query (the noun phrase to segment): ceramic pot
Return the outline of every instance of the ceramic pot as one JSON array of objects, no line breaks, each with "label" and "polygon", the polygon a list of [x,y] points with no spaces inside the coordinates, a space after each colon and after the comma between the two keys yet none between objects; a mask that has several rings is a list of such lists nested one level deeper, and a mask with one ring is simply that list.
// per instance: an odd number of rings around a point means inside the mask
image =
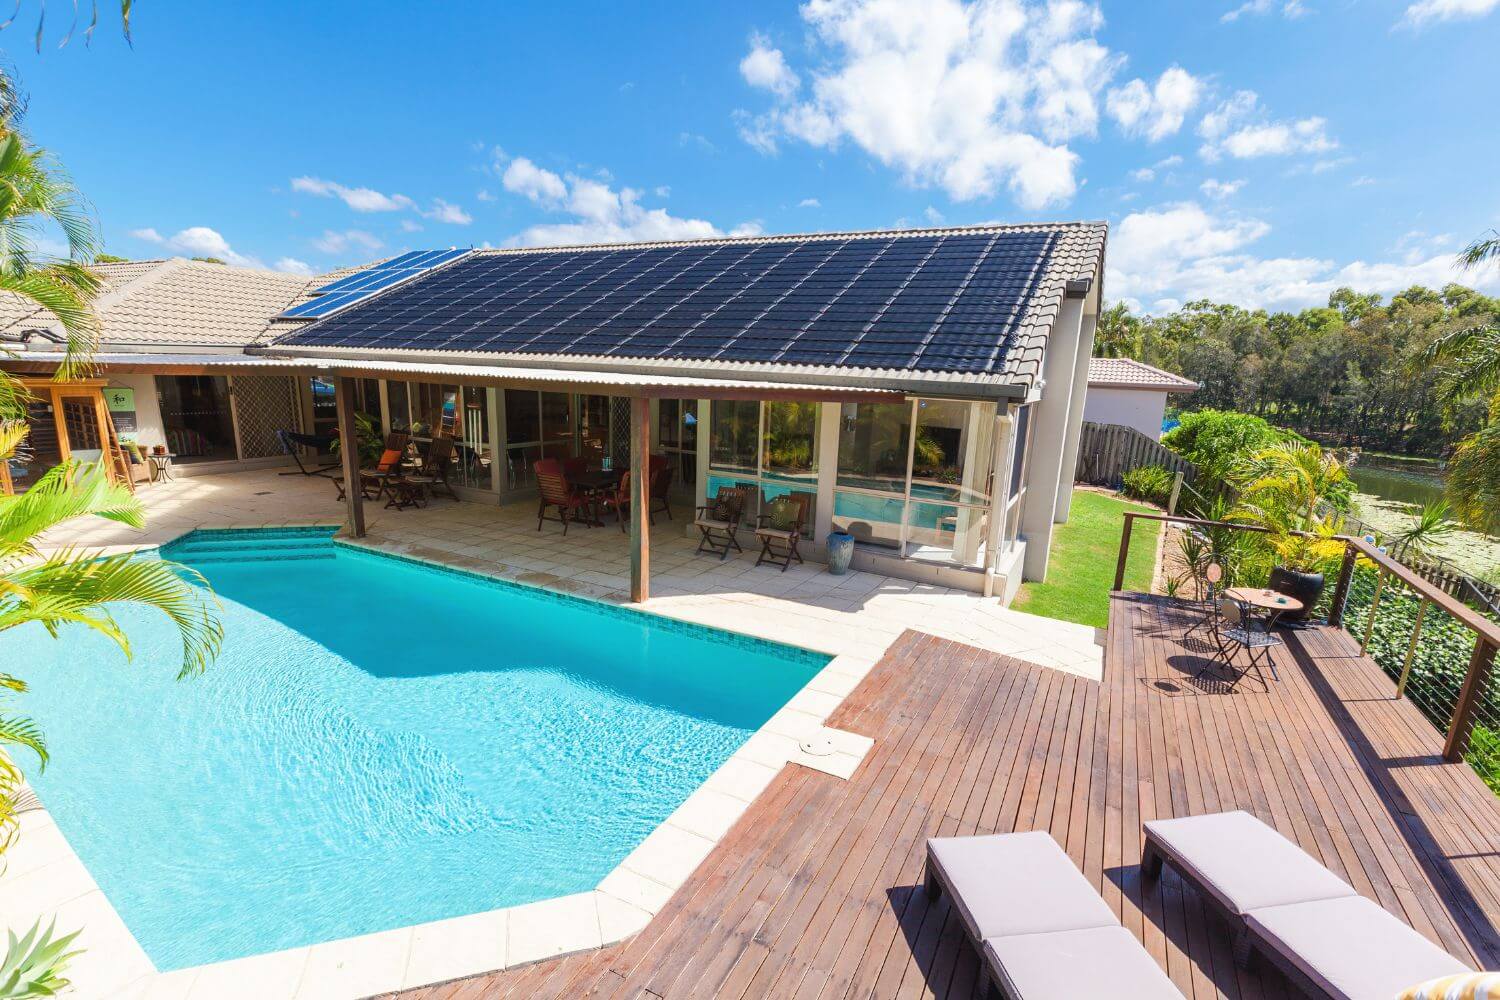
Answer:
[{"label": "ceramic pot", "polygon": [[1268,582],[1268,588],[1295,597],[1303,603],[1304,610],[1296,612],[1288,612],[1280,616],[1280,620],[1295,622],[1305,620],[1319,601],[1325,585],[1324,575],[1320,573],[1303,572],[1279,566],[1272,569]]},{"label": "ceramic pot", "polygon": [[848,570],[852,557],[854,545],[854,537],[846,532],[838,531],[833,531],[826,537],[826,543],[828,562],[828,571],[834,575],[844,575]]}]

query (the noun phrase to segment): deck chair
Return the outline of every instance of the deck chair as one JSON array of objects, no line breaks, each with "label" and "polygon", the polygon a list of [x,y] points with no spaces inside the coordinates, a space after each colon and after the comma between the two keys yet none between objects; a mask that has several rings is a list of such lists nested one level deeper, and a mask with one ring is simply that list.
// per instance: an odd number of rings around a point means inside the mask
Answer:
[{"label": "deck chair", "polygon": [[721,486],[710,503],[696,508],[694,525],[699,529],[701,537],[697,552],[709,551],[719,555],[722,562],[731,550],[744,552],[737,539],[737,533],[748,499],[748,488],[743,486]]},{"label": "deck chair", "polygon": [[793,560],[799,563],[804,562],[797,548],[805,526],[811,495],[797,492],[775,498],[766,505],[766,510],[758,516],[754,534],[762,547],[755,566],[769,562],[785,572]]},{"label": "deck chair", "polygon": [[449,437],[434,437],[431,442],[427,453],[423,460],[420,472],[414,475],[408,474],[402,477],[405,482],[422,487],[423,493],[429,497],[436,494],[439,489],[446,491],[446,495],[455,501],[459,500],[448,479],[454,456],[454,440]]},{"label": "deck chair", "polygon": [[[572,487],[564,470],[563,464],[555,459],[542,459],[535,462],[534,469],[539,498],[538,521],[537,531],[541,531],[543,520],[556,520],[562,523],[564,537],[571,522],[580,520],[591,526],[589,499]],[[550,509],[555,509],[556,515],[550,518],[546,515]]]},{"label": "deck chair", "polygon": [[285,454],[292,457],[298,468],[294,471],[288,470],[278,475],[331,476],[340,463],[336,462],[320,464],[310,469],[303,461],[302,450],[307,449],[314,456],[327,450],[334,439],[335,435],[308,435],[285,429],[279,429],[275,433],[280,446]]},{"label": "deck chair", "polygon": [[1282,644],[1281,639],[1264,629],[1256,627],[1241,604],[1233,599],[1221,597],[1217,602],[1217,616],[1212,625],[1214,641],[1218,649],[1218,656],[1197,675],[1205,676],[1215,664],[1221,663],[1232,671],[1236,670],[1236,656],[1242,649],[1248,657],[1247,664],[1229,684],[1229,690],[1233,690],[1242,679],[1253,670],[1265,689],[1269,690],[1260,666],[1269,666],[1273,676],[1278,678],[1271,653],[1273,648]]}]

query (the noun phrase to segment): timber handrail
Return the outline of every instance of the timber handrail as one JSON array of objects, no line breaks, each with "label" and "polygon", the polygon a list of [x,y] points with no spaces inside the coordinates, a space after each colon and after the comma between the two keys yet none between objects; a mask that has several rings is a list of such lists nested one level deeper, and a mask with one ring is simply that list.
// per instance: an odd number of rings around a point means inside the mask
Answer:
[{"label": "timber handrail", "polygon": [[[1337,576],[1328,623],[1341,628],[1356,561],[1362,556],[1374,564],[1379,574],[1376,599],[1378,603],[1379,583],[1391,575],[1412,589],[1424,602],[1416,624],[1419,631],[1427,604],[1435,605],[1477,636],[1465,678],[1448,727],[1443,757],[1450,762],[1462,760],[1473,728],[1480,700],[1484,695],[1500,644],[1500,625],[1479,613],[1360,536],[1336,535],[1332,539],[1345,545],[1345,554]],[[1263,526],[1237,522],[1211,520],[1151,512],[1126,512],[1112,590],[1122,591],[1134,521],[1139,520],[1262,533],[1271,530]],[[1406,673],[1410,668],[1410,652],[1398,690],[1398,698],[1404,693]],[[1373,628],[1376,610],[1372,605],[1369,626]],[[1293,533],[1308,538],[1312,533],[1300,531]],[[1416,631],[1410,646],[1415,649]]]}]

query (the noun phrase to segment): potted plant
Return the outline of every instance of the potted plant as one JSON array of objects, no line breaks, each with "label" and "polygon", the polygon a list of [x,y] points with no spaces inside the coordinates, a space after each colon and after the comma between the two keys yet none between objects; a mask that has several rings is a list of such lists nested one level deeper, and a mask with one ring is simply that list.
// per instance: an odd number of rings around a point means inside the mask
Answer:
[{"label": "potted plant", "polygon": [[1346,508],[1353,490],[1344,466],[1336,455],[1310,443],[1286,442],[1258,451],[1248,462],[1239,483],[1239,502],[1230,519],[1262,527],[1274,562],[1266,586],[1299,599],[1304,606],[1301,612],[1284,616],[1285,620],[1301,620],[1311,612],[1323,593],[1326,573],[1343,552],[1343,544],[1336,537],[1342,526],[1341,511]]}]

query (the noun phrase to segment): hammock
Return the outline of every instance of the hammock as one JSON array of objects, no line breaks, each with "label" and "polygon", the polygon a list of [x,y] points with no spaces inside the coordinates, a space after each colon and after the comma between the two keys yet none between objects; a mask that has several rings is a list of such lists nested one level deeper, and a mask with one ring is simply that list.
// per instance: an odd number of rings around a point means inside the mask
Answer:
[{"label": "hammock", "polygon": [[320,465],[310,470],[302,460],[301,449],[307,449],[315,456],[320,452],[327,450],[336,438],[336,434],[316,435],[304,434],[289,430],[282,429],[275,432],[284,453],[293,458],[297,466],[297,471],[283,472],[279,475],[331,476],[333,470],[340,466],[337,462]]}]

